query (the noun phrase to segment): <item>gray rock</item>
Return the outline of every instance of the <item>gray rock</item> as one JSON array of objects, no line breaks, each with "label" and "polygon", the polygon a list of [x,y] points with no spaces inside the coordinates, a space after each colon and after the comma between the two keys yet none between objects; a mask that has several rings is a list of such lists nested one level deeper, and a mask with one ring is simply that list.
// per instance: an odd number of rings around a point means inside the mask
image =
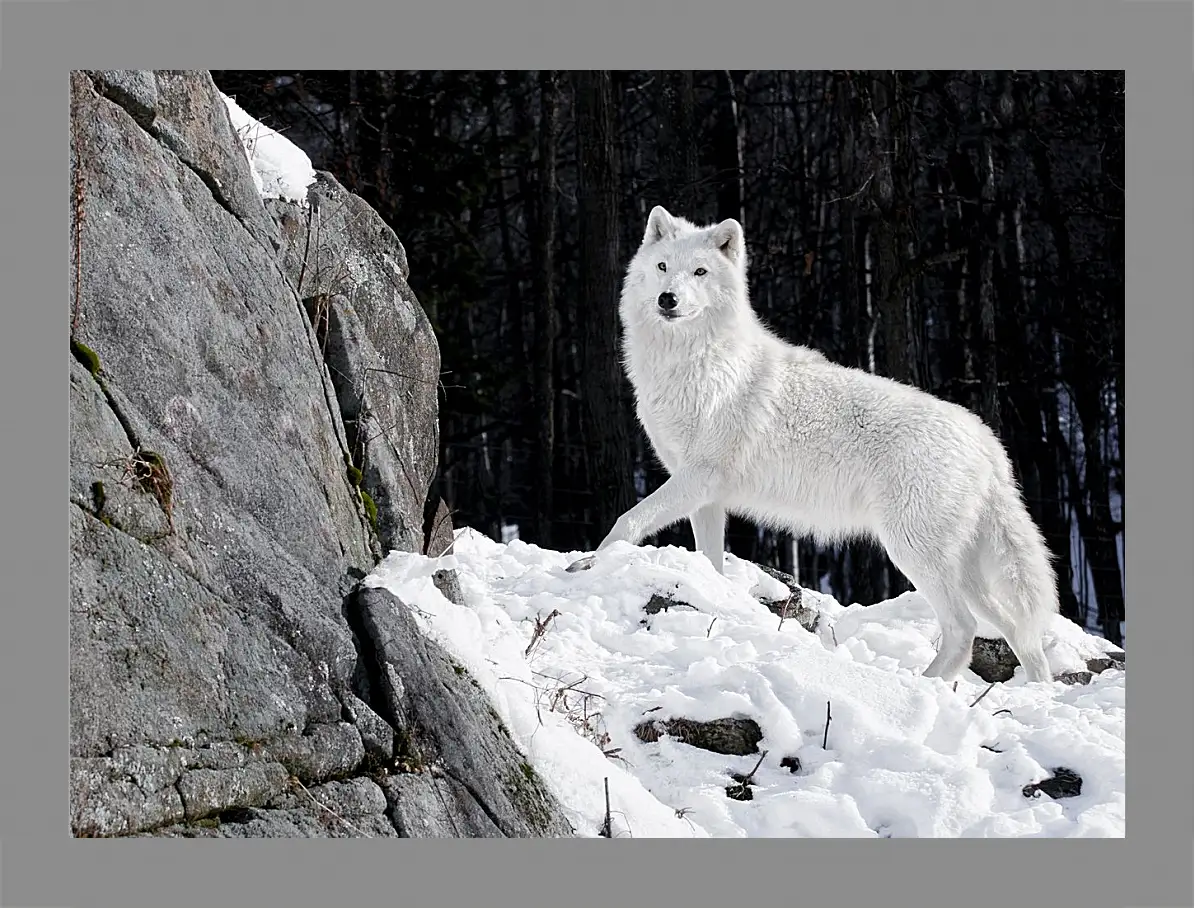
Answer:
[{"label": "gray rock", "polygon": [[326,370],[294,294],[265,250],[250,240],[240,223],[224,215],[203,182],[147,134],[133,126],[123,110],[92,94],[79,103],[92,132],[87,163],[88,216],[83,221],[84,276],[79,337],[102,358],[108,395],[120,409],[130,446],[160,452],[174,477],[176,541],[193,561],[198,579],[233,599],[262,593],[264,565],[247,564],[265,546],[294,561],[300,575],[322,589],[341,583],[349,567],[371,563],[368,533],[359,500],[343,476],[346,446]]},{"label": "gray rock", "polygon": [[[384,589],[361,589],[351,603],[349,620],[362,644],[368,679],[368,704],[397,730],[400,745],[396,758],[417,771],[434,768],[454,784],[454,798],[475,802],[495,828],[504,836],[564,836],[573,832],[557,811],[554,800],[514,745],[482,691],[468,675],[457,672],[447,654],[419,632],[408,606]],[[480,836],[486,826],[464,824]],[[400,678],[390,668],[401,665],[406,669]]]},{"label": "gray rock", "polygon": [[673,609],[680,611],[698,611],[695,607],[679,600],[672,596],[653,593],[644,607],[645,614],[653,615]]},{"label": "gray rock", "polygon": [[70,765],[71,828],[75,835],[85,837],[127,835],[147,827],[177,823],[185,817],[183,801],[176,785],[186,767],[186,756],[180,748],[155,748],[144,745],[117,749],[109,756],[90,758],[71,758]]},{"label": "gray rock", "polygon": [[758,752],[758,745],[764,736],[756,720],[743,717],[729,717],[703,722],[682,718],[647,720],[636,725],[632,732],[645,743],[653,743],[665,734],[675,738],[683,743],[716,753],[730,755],[745,755]]},{"label": "gray rock", "polygon": [[377,815],[351,820],[326,811],[275,811],[253,810],[248,820],[236,823],[224,822],[219,828],[219,833],[222,837],[235,838],[288,837],[327,838],[366,837],[371,838],[398,837],[398,833],[386,815]]},{"label": "gray rock", "polygon": [[592,569],[596,562],[596,555],[588,555],[582,557],[571,563],[566,568],[566,572],[574,573]]},{"label": "gray rock", "polygon": [[997,638],[985,638],[977,637],[973,643],[970,669],[983,680],[990,683],[1007,681],[1012,679],[1019,661],[1005,640]]},{"label": "gray rock", "polygon": [[365,749],[360,731],[351,724],[340,722],[333,724],[315,725],[304,735],[287,735],[261,745],[266,757],[284,766],[290,774],[302,779],[313,780],[333,778],[351,773],[365,760]]},{"label": "gray rock", "polygon": [[746,781],[737,781],[734,783],[725,787],[726,794],[729,798],[740,801],[749,801],[753,800],[752,782]]},{"label": "gray rock", "polygon": [[[340,186],[329,174],[320,172],[309,194],[311,206],[306,212],[277,201],[267,204],[282,235],[281,264],[300,297],[328,366],[347,437],[351,465],[346,466],[364,494],[382,550],[419,551],[436,557],[451,552],[452,524],[445,503],[427,494],[438,451],[437,396],[440,360],[434,331],[406,281],[409,272],[406,251],[390,227],[363,201]],[[455,571],[439,571],[432,579],[450,601],[463,601]]]},{"label": "gray rock", "polygon": [[341,694],[346,718],[354,725],[360,736],[367,758],[377,764],[384,766],[392,764],[395,756],[394,745],[394,729],[367,704],[351,691],[346,691]]},{"label": "gray rock", "polygon": [[160,551],[110,526],[72,503],[69,515],[70,558],[71,736],[73,757],[95,757],[140,744],[165,745],[173,741],[271,737],[290,728],[301,728],[324,711],[329,692],[319,690],[315,669],[259,616],[213,594]]},{"label": "gray rock", "polygon": [[1082,786],[1082,780],[1078,773],[1065,767],[1058,767],[1053,770],[1051,776],[1041,781],[1027,785],[1023,787],[1023,796],[1030,798],[1036,797],[1039,793],[1044,794],[1053,799],[1058,799],[1077,796],[1081,794]]},{"label": "gray rock", "polygon": [[407,256],[396,235],[364,201],[345,190],[329,175],[321,172],[310,192],[312,211],[303,213],[291,205],[270,205],[282,234],[282,266],[304,302],[329,366],[354,465],[362,474],[361,487],[376,504],[378,534],[384,550],[425,551],[424,510],[438,452],[437,393],[440,361],[438,347],[431,325],[406,282]]},{"label": "gray rock", "polygon": [[71,428],[69,481],[71,502],[90,512],[106,524],[122,530],[135,538],[146,540],[164,537],[169,531],[168,520],[159,500],[137,481],[133,447],[105,395],[103,380],[95,377],[76,359],[70,361],[70,387],[69,410]]},{"label": "gray rock", "polygon": [[453,554],[454,534],[451,516],[446,502],[442,498],[429,499],[425,514],[425,544],[424,553],[432,557],[440,557]]},{"label": "gray rock", "polygon": [[[453,794],[441,819],[470,835],[568,835],[571,831],[543,785],[523,775],[521,759],[483,696],[409,620],[356,604],[353,591],[387,547],[426,551],[429,486],[436,466],[438,348],[426,319],[406,284],[407,262],[400,243],[370,210],[327,177],[321,181],[325,249],[352,265],[339,317],[339,347],[325,350],[299,295],[293,252],[281,243],[288,212],[306,222],[298,205],[262,205],[223,103],[206,72],[100,72],[72,74],[72,153],[79,163],[81,276],[79,324],[71,339],[69,517],[71,690],[71,829],[75,835],[266,836],[416,835],[418,824],[394,825],[389,795],[375,783],[423,754],[443,769],[438,786]],[[355,478],[346,416],[401,428],[384,442],[370,441],[361,481]],[[357,410],[342,405],[357,378],[366,382]],[[337,388],[329,367],[339,364],[354,377]],[[358,484],[381,506],[374,522]],[[386,368],[384,385],[363,377]]]},{"label": "gray rock", "polygon": [[382,786],[387,798],[394,827],[405,837],[428,837],[443,838],[480,837],[491,838],[502,837],[502,831],[465,787],[451,779],[435,777],[428,773],[393,776],[383,781]]},{"label": "gray rock", "polygon": [[[1007,681],[1013,678],[1019,661],[1006,641],[1000,638],[983,638],[977,637],[974,642],[970,669],[983,680],[990,683]],[[1066,671],[1055,676],[1055,680],[1071,685],[1089,683],[1094,675],[1111,668],[1124,669],[1124,651],[1108,650],[1103,657],[1090,658],[1086,663],[1087,671]]]},{"label": "gray rock", "polygon": [[[429,497],[424,514],[424,554],[437,558],[453,554],[454,534],[450,512],[445,501],[437,497]],[[433,575],[433,583],[449,601],[458,604],[464,604],[464,597],[457,572],[453,570],[438,570]]]},{"label": "gray rock", "polygon": [[381,787],[372,779],[358,777],[341,782],[334,781],[307,788],[293,786],[269,802],[269,809],[307,809],[314,805],[321,809],[327,808],[348,819],[384,814],[388,808],[387,799]]},{"label": "gray rock", "polygon": [[278,249],[277,229],[266,211],[253,179],[250,165],[232,125],[227,108],[208,72],[198,71],[159,71],[154,72],[157,91],[157,103],[151,132],[203,181],[219,204],[240,221],[249,233],[271,251]]},{"label": "gray rock", "polygon": [[182,799],[186,819],[192,821],[237,808],[244,808],[267,801],[286,787],[289,775],[284,767],[277,763],[255,763],[244,767],[224,770],[198,769],[187,772],[179,780],[178,789]]},{"label": "gray rock", "polygon": [[157,113],[158,99],[157,82],[154,71],[128,70],[90,71],[86,74],[91,78],[97,91],[125,109],[141,127],[150,130]]},{"label": "gray rock", "polygon": [[1087,660],[1086,667],[1092,674],[1098,674],[1111,669],[1125,671],[1125,651],[1109,650],[1099,657],[1095,657]]},{"label": "gray rock", "polygon": [[235,838],[288,837],[327,838],[360,837],[397,837],[399,833],[389,818],[386,797],[374,781],[363,778],[355,778],[341,782],[331,782],[313,787],[291,784],[269,800],[267,807],[231,808],[219,815],[170,826],[155,831],[155,835],[169,837],[212,837]]},{"label": "gray rock", "polygon": [[792,619],[813,634],[817,631],[820,620],[820,612],[803,604],[803,591],[795,577],[782,571],[762,565],[755,565],[767,574],[785,584],[790,590],[789,596],[778,600],[771,600],[760,596],[760,601],[772,612],[785,620]]},{"label": "gray rock", "polygon": [[459,605],[466,604],[457,571],[453,570],[442,569],[435,572],[432,577],[433,583],[437,588],[449,601]]},{"label": "gray rock", "polygon": [[[92,89],[123,109],[139,127],[156,139],[205,184],[218,204],[239,221],[256,240],[271,251],[278,249],[277,229],[265,209],[254,183],[250,166],[231,123],[226,106],[208,72],[199,71],[129,71],[92,71],[76,74],[90,79]],[[87,87],[80,87],[75,96],[86,93]]]}]

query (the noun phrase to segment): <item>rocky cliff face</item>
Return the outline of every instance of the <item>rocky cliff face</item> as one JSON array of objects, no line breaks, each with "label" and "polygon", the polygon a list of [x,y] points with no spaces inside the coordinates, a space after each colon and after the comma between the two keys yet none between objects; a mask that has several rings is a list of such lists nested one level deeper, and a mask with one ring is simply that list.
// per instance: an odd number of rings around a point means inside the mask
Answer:
[{"label": "rocky cliff face", "polygon": [[[71,637],[71,825],[74,835],[554,836],[572,833],[557,804],[522,758],[482,694],[440,648],[420,634],[406,605],[381,590],[358,590],[358,583],[388,549],[442,553],[452,541],[446,510],[427,494],[436,463],[438,348],[428,320],[409,288],[406,253],[395,235],[366,204],[321,173],[305,206],[261,199],[221,98],[206,72],[91,72],[72,75],[72,237],[69,525]],[[439,577],[446,595],[459,595],[451,574]]]}]

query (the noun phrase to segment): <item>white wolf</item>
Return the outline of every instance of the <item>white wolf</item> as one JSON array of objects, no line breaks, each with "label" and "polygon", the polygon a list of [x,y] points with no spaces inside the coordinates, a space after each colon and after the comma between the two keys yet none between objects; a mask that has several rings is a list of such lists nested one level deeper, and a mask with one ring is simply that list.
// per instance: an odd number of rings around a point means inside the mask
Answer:
[{"label": "white wolf", "polygon": [[892,560],[933,607],[941,628],[941,646],[923,675],[953,680],[969,663],[979,615],[1004,635],[1032,682],[1051,681],[1041,634],[1058,607],[1056,580],[1046,546],[1025,507],[1006,452],[992,431],[970,411],[889,379],[832,363],[815,350],[786,343],[762,325],[748,302],[746,245],[740,223],[730,219],[704,229],[657,206],[650,214],[643,242],[629,266],[620,301],[625,367],[634,389],[638,418],[670,476],[661,487],[620,517],[598,550],[622,540],[633,544],[682,518],[690,519],[698,549],[722,572],[726,513],[828,542],[864,535],[878,539]]}]

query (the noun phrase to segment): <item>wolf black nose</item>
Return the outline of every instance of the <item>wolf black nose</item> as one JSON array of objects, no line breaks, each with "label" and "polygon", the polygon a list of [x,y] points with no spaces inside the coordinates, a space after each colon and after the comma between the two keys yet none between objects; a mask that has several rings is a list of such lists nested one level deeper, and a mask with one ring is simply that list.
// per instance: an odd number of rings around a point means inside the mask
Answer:
[{"label": "wolf black nose", "polygon": [[675,309],[677,305],[677,300],[674,294],[670,292],[663,292],[658,298],[658,306],[667,313]]}]

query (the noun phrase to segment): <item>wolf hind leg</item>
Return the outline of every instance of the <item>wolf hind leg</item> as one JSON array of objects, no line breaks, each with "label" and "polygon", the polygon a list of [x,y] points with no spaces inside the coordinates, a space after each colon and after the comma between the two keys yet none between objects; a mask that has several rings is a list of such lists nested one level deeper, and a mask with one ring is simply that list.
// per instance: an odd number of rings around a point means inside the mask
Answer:
[{"label": "wolf hind leg", "polygon": [[922,674],[926,677],[937,677],[949,681],[957,677],[971,662],[977,622],[961,593],[957,588],[935,580],[927,583],[914,578],[915,588],[929,603],[933,609],[941,631],[941,638],[937,654]]},{"label": "wolf hind leg", "polygon": [[880,539],[891,560],[905,575],[933,609],[940,629],[940,640],[937,653],[922,674],[926,677],[937,677],[949,681],[958,676],[970,663],[978,624],[959,580],[961,559],[957,550],[935,550],[934,556],[928,556],[899,540],[889,536]]}]

